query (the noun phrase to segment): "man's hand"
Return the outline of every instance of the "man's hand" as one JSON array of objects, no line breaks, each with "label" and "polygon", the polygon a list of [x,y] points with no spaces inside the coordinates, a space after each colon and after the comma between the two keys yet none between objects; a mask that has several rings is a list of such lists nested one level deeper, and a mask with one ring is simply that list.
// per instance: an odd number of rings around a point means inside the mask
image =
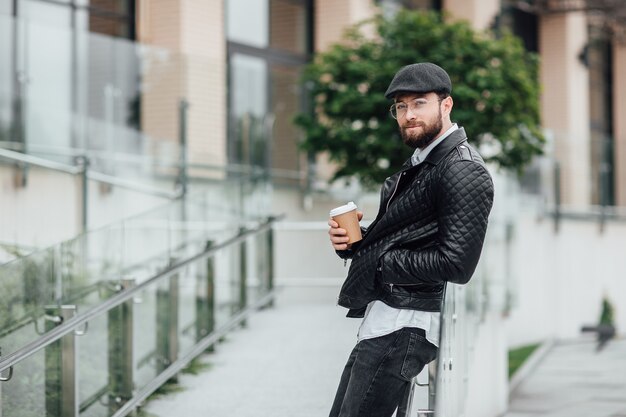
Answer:
[{"label": "man's hand", "polygon": [[[347,243],[349,239],[347,235],[347,231],[344,229],[339,227],[338,223],[331,218],[329,218],[328,224],[330,227],[328,232],[330,237],[331,244],[335,250],[345,250],[349,248],[349,246]],[[360,222],[363,217],[363,212],[357,210],[357,217]]]}]

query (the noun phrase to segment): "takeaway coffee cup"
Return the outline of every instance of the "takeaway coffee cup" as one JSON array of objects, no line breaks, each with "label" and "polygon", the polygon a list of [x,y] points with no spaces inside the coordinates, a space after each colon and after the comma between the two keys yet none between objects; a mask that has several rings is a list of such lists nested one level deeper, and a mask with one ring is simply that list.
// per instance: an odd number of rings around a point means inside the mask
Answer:
[{"label": "takeaway coffee cup", "polygon": [[339,224],[339,227],[345,229],[349,238],[348,244],[349,245],[362,239],[362,236],[360,226],[357,215],[357,205],[353,202],[349,202],[348,204],[335,208],[330,211],[330,217]]}]

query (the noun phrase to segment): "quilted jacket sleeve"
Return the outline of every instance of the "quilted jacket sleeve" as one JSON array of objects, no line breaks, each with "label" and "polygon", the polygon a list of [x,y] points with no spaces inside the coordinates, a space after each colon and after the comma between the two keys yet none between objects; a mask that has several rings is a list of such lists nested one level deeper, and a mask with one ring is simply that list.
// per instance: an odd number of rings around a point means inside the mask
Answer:
[{"label": "quilted jacket sleeve", "polygon": [[453,163],[445,169],[435,191],[438,214],[438,235],[436,245],[422,249],[396,248],[386,253],[383,258],[383,275],[392,283],[397,280],[397,284],[436,284],[446,281],[463,284],[469,281],[477,265],[481,252],[487,227],[488,217],[492,207],[494,191],[491,177],[483,165],[474,161],[462,160]]}]

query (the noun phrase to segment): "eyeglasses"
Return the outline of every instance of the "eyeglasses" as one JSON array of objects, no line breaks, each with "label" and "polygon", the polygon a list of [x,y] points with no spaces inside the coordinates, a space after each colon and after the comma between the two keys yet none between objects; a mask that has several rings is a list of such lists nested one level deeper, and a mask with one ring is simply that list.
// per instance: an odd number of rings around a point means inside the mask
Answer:
[{"label": "eyeglasses", "polygon": [[437,99],[426,100],[422,98],[418,98],[409,102],[408,104],[403,102],[394,103],[390,108],[390,112],[393,118],[397,119],[404,116],[409,107],[412,112],[419,112],[425,109],[428,104],[433,101],[442,101]]}]

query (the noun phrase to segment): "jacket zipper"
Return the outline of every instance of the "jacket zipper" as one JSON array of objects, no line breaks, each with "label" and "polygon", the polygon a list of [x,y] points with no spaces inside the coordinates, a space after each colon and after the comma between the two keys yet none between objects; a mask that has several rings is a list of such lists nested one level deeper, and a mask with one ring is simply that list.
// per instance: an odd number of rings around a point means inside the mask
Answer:
[{"label": "jacket zipper", "polygon": [[402,177],[403,176],[405,175],[405,172],[402,172],[397,181],[393,192],[390,197],[387,203],[386,209],[386,213],[388,211],[390,203],[393,198],[394,197],[397,190]]},{"label": "jacket zipper", "polygon": [[[406,172],[402,172],[398,178],[394,190],[391,195],[387,203],[386,210],[385,212],[387,212],[390,204],[397,191],[398,187],[402,177],[404,176]],[[393,291],[393,285],[395,284],[389,284],[391,294]]]}]

